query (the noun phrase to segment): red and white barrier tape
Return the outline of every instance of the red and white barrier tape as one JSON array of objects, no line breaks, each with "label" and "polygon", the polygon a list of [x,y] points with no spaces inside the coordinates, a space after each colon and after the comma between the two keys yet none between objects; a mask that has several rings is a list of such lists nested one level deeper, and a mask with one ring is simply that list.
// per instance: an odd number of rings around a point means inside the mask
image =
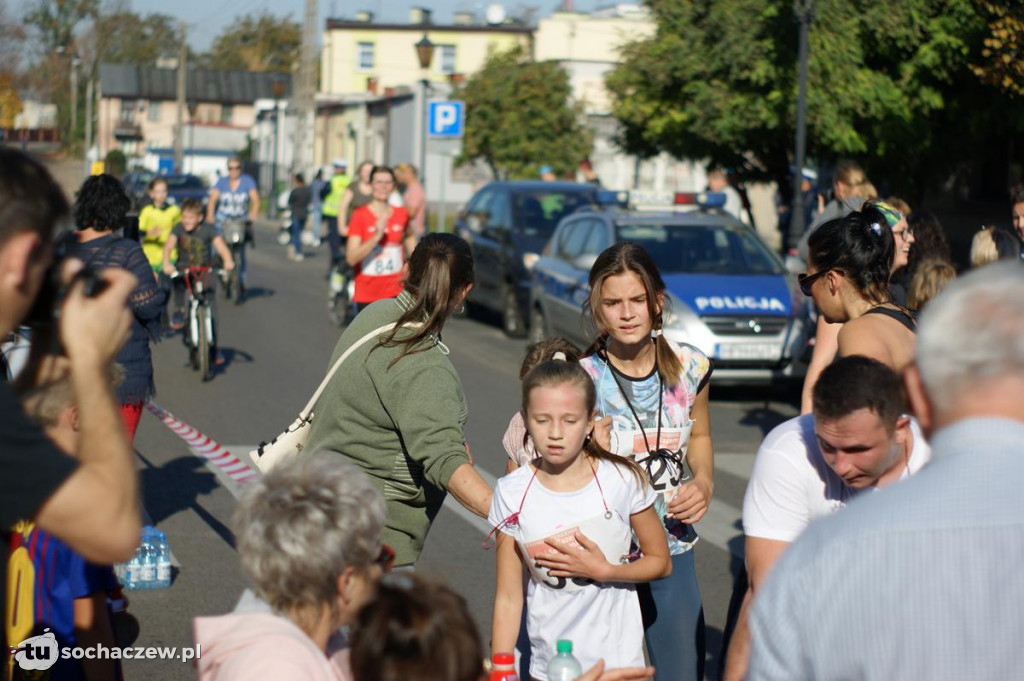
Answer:
[{"label": "red and white barrier tape", "polygon": [[185,442],[193,452],[209,461],[234,481],[238,483],[243,483],[258,477],[259,473],[251,468],[248,464],[240,460],[228,450],[197,429],[178,419],[172,414],[152,401],[148,401],[145,407]]}]

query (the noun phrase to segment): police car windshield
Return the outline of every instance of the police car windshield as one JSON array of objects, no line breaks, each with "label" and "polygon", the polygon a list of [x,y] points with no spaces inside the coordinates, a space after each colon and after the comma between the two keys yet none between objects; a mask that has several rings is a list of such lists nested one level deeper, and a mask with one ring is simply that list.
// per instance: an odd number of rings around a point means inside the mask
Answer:
[{"label": "police car windshield", "polygon": [[723,274],[778,274],[782,272],[782,263],[745,227],[722,225],[643,224],[616,224],[617,241],[628,241],[640,244],[650,253],[663,274],[690,273]]},{"label": "police car windshield", "polygon": [[512,196],[512,211],[515,222],[527,236],[550,237],[562,218],[574,212],[582,206],[594,204],[594,196],[592,192],[579,191],[575,192],[534,190],[536,191],[515,191]]}]

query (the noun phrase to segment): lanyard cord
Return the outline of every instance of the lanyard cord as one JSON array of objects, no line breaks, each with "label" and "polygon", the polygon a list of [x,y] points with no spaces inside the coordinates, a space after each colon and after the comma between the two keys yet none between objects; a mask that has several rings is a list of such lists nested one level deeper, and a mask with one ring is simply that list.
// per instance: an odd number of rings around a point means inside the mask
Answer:
[{"label": "lanyard cord", "polygon": [[661,429],[662,425],[663,397],[664,393],[662,379],[657,366],[657,357],[655,354],[655,371],[658,376],[658,389],[659,395],[657,415],[657,428],[655,448],[651,447],[647,434],[639,418],[637,413],[625,391],[620,383],[614,367],[606,351],[605,350],[603,357],[609,368],[612,374],[613,379],[619,391],[630,410],[638,427],[643,435],[648,454],[653,455],[660,444]]},{"label": "lanyard cord", "polygon": [[[523,509],[528,492],[540,470],[539,464],[530,479],[524,492],[518,510],[503,520],[489,532],[482,545],[486,549],[490,548],[489,544],[491,539],[501,528],[505,527],[518,525],[520,515]],[[607,505],[602,486],[596,472],[593,463],[588,459],[589,464],[605,511],[605,518],[611,518],[612,514]],[[584,451],[583,455],[587,456]]]}]

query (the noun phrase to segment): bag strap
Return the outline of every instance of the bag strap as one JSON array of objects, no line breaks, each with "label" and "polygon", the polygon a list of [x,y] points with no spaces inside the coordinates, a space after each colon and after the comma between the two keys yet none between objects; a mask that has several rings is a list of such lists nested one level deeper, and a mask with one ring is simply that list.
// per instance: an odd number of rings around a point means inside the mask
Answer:
[{"label": "bag strap", "polygon": [[[396,322],[379,327],[368,333],[361,338],[346,350],[333,365],[307,404],[299,414],[300,419],[304,421],[309,420],[311,412],[316,403],[322,395],[330,381],[341,365],[354,351],[372,339],[392,329],[396,326]],[[409,328],[416,328],[423,325],[418,323],[411,323],[404,325]]]}]

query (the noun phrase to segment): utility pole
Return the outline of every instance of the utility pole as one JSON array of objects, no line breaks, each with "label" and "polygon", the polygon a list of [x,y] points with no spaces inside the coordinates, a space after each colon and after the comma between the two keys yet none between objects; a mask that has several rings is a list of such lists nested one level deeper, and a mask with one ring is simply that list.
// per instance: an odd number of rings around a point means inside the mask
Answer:
[{"label": "utility pole", "polygon": [[177,113],[175,133],[174,158],[174,166],[176,174],[183,172],[184,143],[184,116],[186,93],[186,60],[187,56],[186,31],[186,24],[183,20],[179,25],[180,34],[179,38],[180,46],[177,79]]},{"label": "utility pole", "polygon": [[802,185],[803,181],[803,169],[806,153],[806,96],[808,73],[808,38],[809,26],[813,19],[813,0],[794,0],[794,11],[800,23],[799,40],[799,76],[795,150],[792,205],[788,243],[786,247],[791,250],[796,248],[806,228],[804,200]]},{"label": "utility pole", "polygon": [[77,116],[78,94],[78,67],[79,59],[73,49],[69,52],[70,68],[71,106],[70,113],[70,123],[69,142],[74,139],[77,131]]},{"label": "utility pole", "polygon": [[306,0],[299,66],[297,73],[297,83],[293,83],[293,96],[295,116],[293,132],[292,172],[307,171],[313,164],[314,125],[316,92],[317,28],[318,5],[317,0]]},{"label": "utility pole", "polygon": [[85,130],[84,157],[85,157],[86,175],[91,174],[90,151],[92,146],[93,110],[94,91],[95,81],[91,73],[87,82],[86,95]]}]

